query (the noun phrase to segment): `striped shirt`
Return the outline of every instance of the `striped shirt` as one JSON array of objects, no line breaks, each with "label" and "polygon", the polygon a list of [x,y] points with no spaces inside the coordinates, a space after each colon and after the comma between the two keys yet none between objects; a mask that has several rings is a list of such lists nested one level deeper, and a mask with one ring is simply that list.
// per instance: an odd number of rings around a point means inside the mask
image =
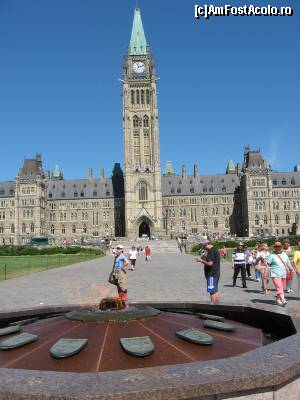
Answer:
[{"label": "striped shirt", "polygon": [[233,251],[232,256],[232,260],[233,264],[238,266],[239,265],[245,265],[246,263],[246,258],[247,256],[246,251],[237,249]]}]

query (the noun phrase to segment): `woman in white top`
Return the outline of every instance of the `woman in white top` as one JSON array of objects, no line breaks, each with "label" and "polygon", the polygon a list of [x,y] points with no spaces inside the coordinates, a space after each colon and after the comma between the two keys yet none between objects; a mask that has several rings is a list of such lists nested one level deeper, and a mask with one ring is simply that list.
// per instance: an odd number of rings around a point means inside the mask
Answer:
[{"label": "woman in white top", "polygon": [[262,286],[262,292],[267,295],[269,294],[268,288],[269,284],[269,267],[265,260],[270,254],[269,250],[268,245],[267,243],[262,243],[259,247],[258,251],[256,255],[256,269],[260,272],[261,276]]},{"label": "woman in white top", "polygon": [[133,245],[129,253],[129,257],[131,264],[131,270],[133,271],[135,270],[135,266],[137,257],[137,253],[138,254],[136,249]]}]

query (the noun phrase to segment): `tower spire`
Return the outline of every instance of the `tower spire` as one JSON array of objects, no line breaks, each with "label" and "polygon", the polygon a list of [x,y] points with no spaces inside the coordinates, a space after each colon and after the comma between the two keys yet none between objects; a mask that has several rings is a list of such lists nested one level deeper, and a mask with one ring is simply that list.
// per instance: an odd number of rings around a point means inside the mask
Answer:
[{"label": "tower spire", "polygon": [[140,9],[137,4],[134,13],[134,18],[133,23],[130,43],[129,48],[129,55],[144,55],[148,54],[148,48],[141,17]]}]

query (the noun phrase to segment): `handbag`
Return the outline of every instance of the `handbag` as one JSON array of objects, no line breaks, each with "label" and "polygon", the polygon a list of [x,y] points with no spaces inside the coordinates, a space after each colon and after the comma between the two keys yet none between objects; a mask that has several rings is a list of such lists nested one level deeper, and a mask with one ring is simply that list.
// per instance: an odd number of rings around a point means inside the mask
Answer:
[{"label": "handbag", "polygon": [[109,276],[108,281],[109,283],[113,285],[117,285],[117,280],[114,273],[115,273],[115,262],[114,260],[113,268]]},{"label": "handbag", "polygon": [[278,253],[277,255],[281,262],[284,266],[286,270],[286,281],[291,281],[293,278],[292,272],[291,271],[287,266]]},{"label": "handbag", "polygon": [[256,270],[261,272],[264,271],[267,266],[267,264],[261,260],[260,260],[255,267]]}]

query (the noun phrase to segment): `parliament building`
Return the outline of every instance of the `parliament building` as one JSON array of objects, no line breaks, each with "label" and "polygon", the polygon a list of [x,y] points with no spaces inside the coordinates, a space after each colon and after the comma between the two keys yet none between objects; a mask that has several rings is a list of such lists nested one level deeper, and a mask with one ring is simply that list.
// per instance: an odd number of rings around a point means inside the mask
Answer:
[{"label": "parliament building", "polygon": [[160,141],[155,64],[146,40],[139,7],[135,9],[130,45],[123,66],[123,79],[124,172],[119,164],[114,165],[111,177],[105,177],[104,170],[100,170],[99,176],[95,177],[92,170],[88,170],[87,179],[65,179],[58,165],[52,173],[43,170],[41,155],[37,154],[34,159],[26,159],[15,180],[0,183],[0,245],[30,243],[32,239],[46,238],[53,244],[90,242],[115,237],[126,237],[130,239],[145,235],[159,237],[175,237],[181,235],[202,235],[207,234],[227,237],[233,235],[247,237],[260,236],[283,236],[299,233],[300,201],[300,165],[296,166],[292,172],[274,172],[260,152],[246,147],[241,164],[235,164],[230,160],[224,174],[210,175],[200,175],[197,163],[191,175],[187,173],[186,166],[182,166],[181,175],[176,175],[172,163],[168,161],[162,172],[160,162]]}]

